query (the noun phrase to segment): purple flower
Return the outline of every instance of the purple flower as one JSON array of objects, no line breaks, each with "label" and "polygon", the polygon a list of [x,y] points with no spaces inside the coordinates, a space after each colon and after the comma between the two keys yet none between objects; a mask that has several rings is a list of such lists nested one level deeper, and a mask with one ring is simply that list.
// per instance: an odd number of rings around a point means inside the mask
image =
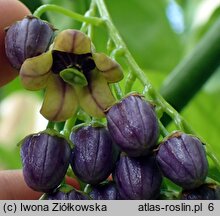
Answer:
[{"label": "purple flower", "polygon": [[107,125],[111,136],[119,147],[131,157],[136,157],[149,154],[152,150],[156,144],[159,136],[159,128],[157,118],[155,114],[154,110],[151,104],[146,101],[139,95],[130,95],[114,105],[107,111]]},{"label": "purple flower", "polygon": [[90,200],[90,197],[81,191],[75,189],[68,185],[63,185],[56,191],[52,193],[46,195],[45,199],[48,200]]},{"label": "purple flower", "polygon": [[23,85],[26,89],[35,91],[38,90],[45,89],[45,95],[43,104],[41,110],[41,114],[50,121],[64,121],[73,116],[76,112],[79,106],[90,115],[97,117],[104,117],[104,110],[115,103],[115,99],[110,90],[109,83],[119,82],[123,78],[123,74],[120,65],[103,53],[95,53],[90,38],[82,32],[76,30],[68,29],[59,33],[54,40],[54,42],[50,47],[49,51],[35,57],[26,59],[22,65],[20,72],[20,77]]},{"label": "purple flower", "polygon": [[156,157],[162,171],[164,175],[178,185],[186,189],[192,189],[198,187],[203,184],[207,175],[208,171],[208,164],[204,147],[200,140],[196,137],[179,132],[175,132],[161,143]]},{"label": "purple flower", "polygon": [[77,177],[84,182],[91,184],[97,184],[105,180],[111,173],[115,163],[118,152],[115,147],[109,134],[105,127],[100,127],[84,126],[71,134],[71,141],[75,144],[73,151],[71,162],[72,169]]},{"label": "purple flower", "polygon": [[188,190],[182,192],[181,197],[182,200],[220,200],[220,189],[219,185],[213,184],[204,184],[199,187],[195,189],[186,191]]},{"label": "purple flower", "polygon": [[21,152],[24,179],[28,186],[36,191],[49,192],[57,188],[63,179],[65,175],[70,162],[71,150],[69,144],[66,139],[62,136],[53,131],[46,129],[48,130],[35,134],[29,135],[22,141]]},{"label": "purple flower", "polygon": [[90,192],[89,193],[90,197],[94,200],[117,200],[121,199],[118,191],[116,186],[114,182],[107,182],[109,183],[104,183],[93,186],[92,187]]},{"label": "purple flower", "polygon": [[156,199],[160,194],[160,188],[162,180],[162,176],[160,171],[153,156],[148,157],[144,157],[134,158],[124,155],[123,154],[118,162],[117,162],[113,177],[116,183],[117,188],[122,199],[133,200],[141,200]]},{"label": "purple flower", "polygon": [[22,20],[15,23],[8,28],[6,33],[5,40],[5,49],[7,57],[13,67],[19,70],[24,61],[29,58],[40,55],[47,50],[49,46],[52,39],[54,30],[52,26],[48,23],[37,18],[29,15]]}]

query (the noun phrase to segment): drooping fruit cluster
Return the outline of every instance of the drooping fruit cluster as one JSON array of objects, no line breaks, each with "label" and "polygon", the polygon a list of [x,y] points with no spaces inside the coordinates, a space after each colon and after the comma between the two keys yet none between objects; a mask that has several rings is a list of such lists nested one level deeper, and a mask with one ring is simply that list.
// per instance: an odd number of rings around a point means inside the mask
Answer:
[{"label": "drooping fruit cluster", "polygon": [[[36,90],[47,87],[45,100],[43,106],[43,112],[48,119],[56,121],[67,120],[77,109],[78,103],[88,114],[101,117],[105,116],[106,123],[100,124],[87,123],[73,128],[69,138],[54,130],[50,129],[25,137],[21,145],[21,154],[24,178],[28,186],[34,190],[46,193],[44,199],[73,199],[77,200],[95,199],[99,200],[126,199],[142,200],[147,199],[160,199],[161,195],[163,176],[182,188],[180,199],[219,199],[219,186],[205,183],[208,172],[208,164],[203,143],[197,137],[181,132],[174,132],[159,142],[160,132],[159,125],[154,106],[138,94],[132,94],[113,104],[115,100],[109,89],[108,83],[117,82],[123,77],[119,65],[104,54],[92,53],[90,39],[79,31],[69,30],[62,32],[51,47],[49,51],[45,53],[49,46],[53,35],[53,28],[48,24],[34,17],[27,17],[9,28],[6,35],[6,53],[12,65],[21,71],[24,82],[29,89]],[[64,180],[69,169],[81,183],[83,192],[67,185]],[[39,59],[45,60],[41,66]],[[76,105],[70,100],[74,98]],[[65,43],[66,39],[71,45]],[[47,92],[54,93],[52,96]]]},{"label": "drooping fruit cluster", "polygon": [[[21,149],[21,153],[23,164],[23,169],[25,180],[30,187],[35,190],[47,193],[46,199],[95,199],[99,200],[110,199],[159,199],[163,175],[182,188],[181,199],[206,199],[210,198],[219,199],[219,190],[217,186],[211,186],[205,183],[208,170],[208,163],[206,157],[204,146],[200,140],[194,136],[179,132],[175,132],[158,143],[159,133],[158,121],[152,105],[144,100],[140,95],[130,95],[114,105],[106,111],[107,123],[107,128],[103,125],[83,125],[72,131],[70,138],[74,146],[71,150],[68,140],[62,136],[47,130],[38,134],[30,135],[24,139]],[[77,178],[82,182],[91,185],[86,187],[85,191],[88,195],[69,187],[68,189],[62,182],[67,170],[69,164]],[[112,174],[113,180],[106,180]]]}]

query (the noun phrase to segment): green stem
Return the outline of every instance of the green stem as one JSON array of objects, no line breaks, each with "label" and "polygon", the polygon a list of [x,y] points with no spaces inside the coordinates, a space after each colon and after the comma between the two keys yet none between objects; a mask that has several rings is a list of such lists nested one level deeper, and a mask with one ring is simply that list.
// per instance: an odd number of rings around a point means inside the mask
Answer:
[{"label": "green stem", "polygon": [[119,100],[123,98],[123,93],[118,83],[116,83],[112,84],[117,100],[118,99]]},{"label": "green stem", "polygon": [[80,109],[77,114],[77,118],[82,121],[86,123],[92,122],[91,121],[91,119],[89,115],[81,109]]},{"label": "green stem", "polygon": [[[99,10],[100,15],[105,22],[106,25],[108,29],[109,34],[115,44],[116,47],[121,47],[119,48],[123,49],[125,59],[129,62],[131,69],[131,70],[134,74],[140,81],[145,88],[146,94],[151,97],[154,101],[154,103],[158,106],[173,119],[177,129],[181,130],[187,133],[195,134],[191,128],[185,121],[182,117],[164,98],[155,90],[150,82],[134,59],[120,35],[117,29],[114,25],[112,21],[109,13],[104,2],[104,0],[95,0]],[[211,156],[211,157],[216,166],[219,170],[220,171],[219,163],[220,165],[220,163],[214,153],[212,151]],[[209,149],[212,149],[210,145],[206,144],[206,146],[208,150],[210,153]]]},{"label": "green stem", "polygon": [[197,45],[193,51],[171,72],[164,82],[162,86],[160,91],[162,96],[172,105],[179,111],[186,105],[199,90],[213,73],[215,72],[218,67],[220,63],[219,59],[220,53],[220,19],[218,19],[214,25],[210,29]]},{"label": "green stem", "polygon": [[77,118],[77,114],[74,115],[74,116],[66,121],[64,127],[63,132],[62,132],[65,137],[69,138],[70,134],[72,129],[75,124]]},{"label": "green stem", "polygon": [[119,48],[124,51],[123,52],[125,58],[130,65],[131,71],[139,80],[145,88],[145,90],[146,94],[150,96],[158,106],[162,107],[165,112],[173,118],[176,119],[176,125],[178,129],[182,129],[181,124],[183,120],[179,113],[169,104],[165,101],[163,97],[155,90],[150,82],[134,59],[120,35],[117,29],[114,25],[103,0],[96,0],[97,5],[100,13],[100,15],[105,22],[107,27],[109,31],[109,34],[112,39],[117,47],[121,47]]},{"label": "green stem", "polygon": [[125,84],[125,94],[126,94],[132,91],[132,88],[136,79],[136,76],[131,72],[129,72],[127,76],[127,78]]},{"label": "green stem", "polygon": [[55,123],[55,122],[48,121],[48,123],[46,129],[54,129]]},{"label": "green stem", "polygon": [[116,48],[115,49],[115,45],[111,38],[109,38],[107,42],[107,54],[110,55],[112,54],[110,53],[114,53],[113,52]]},{"label": "green stem", "polygon": [[[90,17],[95,16],[96,12],[96,4],[92,1],[90,5],[90,6],[89,10],[85,13],[84,17]],[[86,32],[88,29],[89,23],[83,22],[83,23],[80,30],[83,32]]]},{"label": "green stem", "polygon": [[33,15],[37,17],[39,17],[44,13],[48,11],[51,11],[63,14],[64,15],[72,18],[76,20],[81,22],[85,22],[93,25],[98,26],[102,24],[103,24],[103,20],[101,18],[95,17],[90,17],[84,16],[80,14],[76,13],[62,7],[56,5],[50,4],[46,4],[41,6],[35,11]]},{"label": "green stem", "polygon": [[159,122],[160,132],[163,137],[165,137],[169,135],[170,134],[161,122],[160,120]]}]

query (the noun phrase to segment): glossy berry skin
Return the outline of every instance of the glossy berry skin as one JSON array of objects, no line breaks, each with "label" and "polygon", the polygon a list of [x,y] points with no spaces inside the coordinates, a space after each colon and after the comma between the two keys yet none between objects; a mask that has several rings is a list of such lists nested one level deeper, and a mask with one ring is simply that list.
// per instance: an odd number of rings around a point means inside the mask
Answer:
[{"label": "glossy berry skin", "polygon": [[78,191],[74,189],[71,190],[67,192],[58,191],[54,193],[48,194],[46,198],[48,200],[89,200],[90,198],[89,196],[85,194],[80,191]]},{"label": "glossy berry skin", "polygon": [[0,87],[6,84],[12,80],[18,75],[18,71],[17,71],[12,67],[7,58],[5,52],[5,28],[6,28],[15,22],[15,21],[23,19],[25,15],[31,14],[31,13],[27,7],[20,1],[16,0],[0,0],[0,13],[1,17],[0,22]]},{"label": "glossy berry skin", "polygon": [[22,143],[21,150],[21,154],[23,169],[23,173],[25,181],[29,187],[36,191],[46,192],[50,192],[59,186],[65,175],[70,161],[71,149],[68,143],[65,138],[50,134],[47,131],[32,135],[25,138]]},{"label": "glossy berry skin", "polygon": [[120,196],[115,184],[116,183],[110,182],[109,183],[105,183],[97,185],[92,187],[92,189],[89,194],[92,199],[95,200],[119,200],[120,198]]},{"label": "glossy berry skin", "polygon": [[159,136],[159,130],[157,118],[155,114],[154,110],[151,104],[144,100],[138,95],[130,95],[122,100],[122,101],[112,106],[106,113],[107,121],[107,125],[110,133],[112,137],[118,146],[128,155],[132,157],[136,157],[146,155],[150,153],[153,148],[156,144]]},{"label": "glossy berry skin", "polygon": [[115,163],[115,160],[118,154],[117,150],[115,148],[109,133],[105,127],[100,127],[84,126],[79,129],[71,134],[71,140],[75,145],[72,156],[71,161],[71,165],[74,172],[77,177],[84,182],[90,184],[97,184],[101,182],[107,178],[111,173]]},{"label": "glossy berry skin", "polygon": [[181,197],[182,200],[220,200],[220,187],[216,185],[212,184],[204,184],[200,186],[200,187],[193,190],[185,191],[182,192]]},{"label": "glossy berry skin", "polygon": [[19,70],[24,61],[28,58],[36,56],[41,54],[46,51],[51,41],[54,31],[52,27],[47,23],[35,17],[31,16],[27,16],[22,20],[17,22],[10,26],[6,33],[5,40],[5,47],[6,55],[12,66],[18,70]]},{"label": "glossy berry skin", "polygon": [[203,145],[199,139],[193,136],[184,133],[178,132],[173,133],[173,134],[160,144],[158,152],[156,157],[159,165],[164,175],[172,181],[185,189],[192,189],[198,187],[203,184],[207,175],[208,171],[208,164],[205,152]]},{"label": "glossy berry skin", "polygon": [[155,157],[152,156],[148,157],[144,157],[134,158],[124,155],[122,155],[120,159],[117,163],[113,176],[116,183],[117,188],[122,199],[131,200],[143,200],[156,199],[160,194],[160,188],[162,181],[162,176],[160,171],[156,163]]}]

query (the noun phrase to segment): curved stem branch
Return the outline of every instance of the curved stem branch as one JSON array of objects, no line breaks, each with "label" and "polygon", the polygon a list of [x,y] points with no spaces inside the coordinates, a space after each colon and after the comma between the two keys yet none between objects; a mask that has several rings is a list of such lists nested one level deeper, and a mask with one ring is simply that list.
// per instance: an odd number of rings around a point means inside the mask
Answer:
[{"label": "curved stem branch", "polygon": [[[104,2],[104,0],[95,0],[98,8],[99,10],[100,15],[105,22],[106,25],[108,29],[109,35],[112,39],[115,44],[116,47],[120,47],[124,52],[123,54],[125,58],[129,63],[131,68],[132,73],[137,77],[145,88],[146,95],[151,97],[156,105],[158,106],[173,119],[177,129],[181,130],[187,133],[194,134],[195,134],[191,128],[187,123],[177,111],[155,90],[150,82],[129,51],[126,45],[120,35],[117,29],[114,25],[112,21],[109,13]],[[216,166],[219,170],[220,171],[219,163],[220,165],[220,163],[212,151],[211,157]],[[210,145],[206,144],[207,149],[211,149]]]},{"label": "curved stem branch", "polygon": [[136,76],[130,71],[127,76],[127,78],[125,84],[125,94],[129,93],[130,92],[131,92],[133,86],[136,79]]},{"label": "curved stem branch", "polygon": [[112,83],[114,91],[117,99],[119,100],[123,98],[123,93],[118,83],[114,83],[113,85]]},{"label": "curved stem branch", "polygon": [[63,14],[64,15],[72,18],[78,21],[88,23],[93,25],[98,26],[102,24],[103,24],[103,20],[100,18],[96,17],[92,17],[84,16],[80,14],[74,12],[59,6],[51,4],[46,4],[41,6],[34,12],[33,16],[39,17],[44,13],[48,11],[51,11]]},{"label": "curved stem branch", "polygon": [[[90,7],[88,11],[86,12],[84,16],[86,17],[90,17],[95,16],[96,10],[96,5],[94,1],[92,1],[90,5]],[[83,22],[83,23],[80,30],[83,32],[86,32],[88,30],[89,24],[90,23]]]},{"label": "curved stem branch", "polygon": [[68,119],[65,123],[64,128],[62,132],[65,137],[68,138],[69,138],[71,131],[75,123],[77,118],[77,114],[75,114],[72,118]]}]

